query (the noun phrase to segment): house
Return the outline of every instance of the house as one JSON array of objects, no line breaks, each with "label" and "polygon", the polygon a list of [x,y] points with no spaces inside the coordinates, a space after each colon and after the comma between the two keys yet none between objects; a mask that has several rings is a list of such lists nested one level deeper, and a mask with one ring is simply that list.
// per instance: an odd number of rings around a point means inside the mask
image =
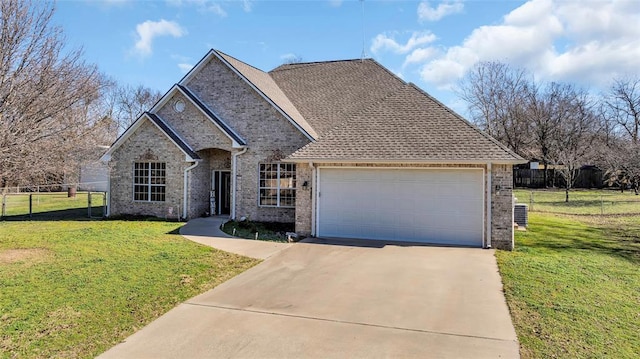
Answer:
[{"label": "house", "polygon": [[405,82],[372,59],[288,64],[265,72],[217,50],[211,50],[202,60],[120,136],[102,158],[111,163],[109,215],[136,214],[190,218],[211,214],[261,221],[295,222],[296,233],[306,236],[333,237],[422,242],[513,249],[512,166],[525,161],[413,84]]},{"label": "house", "polygon": [[109,175],[109,171],[108,166],[103,162],[98,161],[94,162],[88,162],[80,165],[79,176],[78,190],[82,191],[107,192],[108,190],[107,186]]}]

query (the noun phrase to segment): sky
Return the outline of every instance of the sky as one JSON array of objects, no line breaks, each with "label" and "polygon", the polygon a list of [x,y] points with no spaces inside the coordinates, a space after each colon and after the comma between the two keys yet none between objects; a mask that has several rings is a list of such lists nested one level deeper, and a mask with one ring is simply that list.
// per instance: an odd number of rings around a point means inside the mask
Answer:
[{"label": "sky", "polygon": [[408,82],[412,82],[464,115],[466,107],[456,94],[456,88],[467,72],[480,61],[499,61],[530,70],[537,81],[560,81],[571,82],[594,92],[605,91],[613,77],[640,76],[640,0],[621,1],[603,0],[457,1],[330,0],[294,1],[251,0],[223,1],[195,0],[58,0],[53,21],[63,29],[69,48],[83,47],[86,61],[96,64],[102,72],[123,84],[143,85],[164,93],[213,47],[265,71],[270,70],[293,58],[308,62],[360,58],[364,55],[374,59]]}]

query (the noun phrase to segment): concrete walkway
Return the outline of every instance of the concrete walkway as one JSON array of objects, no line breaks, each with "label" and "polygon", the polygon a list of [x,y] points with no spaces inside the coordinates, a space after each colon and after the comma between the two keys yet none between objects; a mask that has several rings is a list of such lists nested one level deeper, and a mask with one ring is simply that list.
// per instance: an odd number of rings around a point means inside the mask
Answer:
[{"label": "concrete walkway", "polygon": [[186,225],[180,228],[180,234],[192,241],[208,246],[228,252],[258,259],[266,259],[279,252],[291,246],[293,244],[236,238],[228,235],[221,230],[219,227],[229,219],[226,217],[207,217],[190,220]]},{"label": "concrete walkway", "polygon": [[502,290],[502,286],[493,250],[469,248],[437,247],[365,241],[308,240],[292,245],[221,237],[217,229],[223,219],[197,219],[182,228],[187,237],[200,243],[258,258],[268,258],[260,264],[213,289],[183,303],[100,356],[106,358],[519,358],[519,346]]}]

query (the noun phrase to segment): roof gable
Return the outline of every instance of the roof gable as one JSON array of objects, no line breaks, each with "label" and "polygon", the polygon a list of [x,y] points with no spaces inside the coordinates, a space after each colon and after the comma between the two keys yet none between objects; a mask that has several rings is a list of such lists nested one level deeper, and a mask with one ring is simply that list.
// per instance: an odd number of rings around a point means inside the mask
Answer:
[{"label": "roof gable", "polygon": [[185,161],[193,162],[201,159],[197,153],[163,120],[156,114],[145,112],[118,138],[105,154],[101,157],[101,161],[106,162],[110,160],[113,153],[129,138],[134,134],[139,127],[143,124],[146,119],[154,125],[175,145],[185,154]]},{"label": "roof gable", "polygon": [[214,56],[235,73],[272,106],[279,112],[296,128],[311,141],[315,140],[317,134],[313,127],[307,122],[297,109],[268,74],[258,69],[219,51],[215,50],[210,50],[208,54],[196,64],[193,69],[182,78],[179,83],[181,85],[186,85],[197,73],[201,71]]},{"label": "roof gable", "polygon": [[166,105],[176,92],[180,93],[187,99],[224,134],[232,141],[232,146],[235,148],[240,148],[246,146],[246,141],[240,136],[191,91],[185,86],[180,84],[176,84],[154,105],[150,111],[152,113],[156,113],[161,108]]}]

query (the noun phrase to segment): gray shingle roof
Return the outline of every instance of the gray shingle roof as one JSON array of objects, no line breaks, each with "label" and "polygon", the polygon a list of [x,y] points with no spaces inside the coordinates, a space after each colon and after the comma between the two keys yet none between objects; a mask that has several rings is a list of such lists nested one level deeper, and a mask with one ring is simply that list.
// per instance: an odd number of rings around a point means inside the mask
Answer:
[{"label": "gray shingle roof", "polygon": [[367,59],[283,65],[273,70],[269,73],[306,119],[321,136],[326,132],[342,122],[352,114],[357,113],[378,102],[389,94],[403,86],[404,82],[373,60]]},{"label": "gray shingle roof", "polygon": [[413,85],[404,82],[373,60],[353,60],[332,62],[288,65],[281,66],[270,72],[280,87],[320,135],[317,141],[309,144],[289,156],[289,160],[364,161],[392,161],[441,162],[490,161],[519,162],[521,158],[494,139],[484,133],[432,97]]}]

